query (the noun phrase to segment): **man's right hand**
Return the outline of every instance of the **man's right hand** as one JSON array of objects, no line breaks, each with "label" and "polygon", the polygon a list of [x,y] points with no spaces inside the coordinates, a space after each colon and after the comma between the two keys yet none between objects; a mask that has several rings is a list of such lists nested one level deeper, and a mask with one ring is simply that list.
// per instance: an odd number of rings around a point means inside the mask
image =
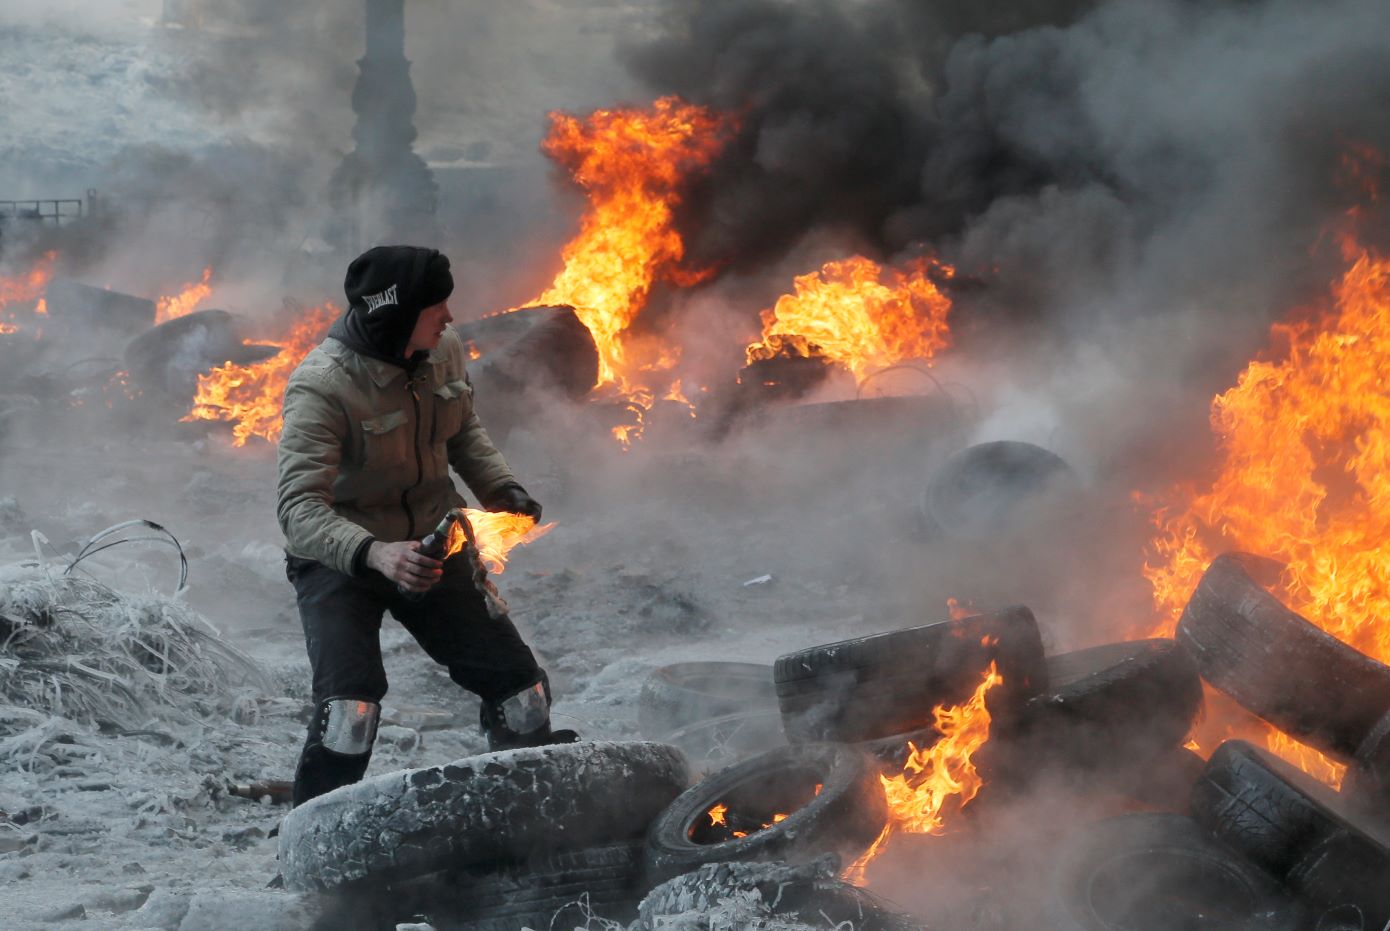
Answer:
[{"label": "man's right hand", "polygon": [[420,542],[414,540],[388,543],[376,541],[370,545],[366,558],[367,566],[379,572],[408,591],[425,592],[442,578],[442,562],[419,553]]}]

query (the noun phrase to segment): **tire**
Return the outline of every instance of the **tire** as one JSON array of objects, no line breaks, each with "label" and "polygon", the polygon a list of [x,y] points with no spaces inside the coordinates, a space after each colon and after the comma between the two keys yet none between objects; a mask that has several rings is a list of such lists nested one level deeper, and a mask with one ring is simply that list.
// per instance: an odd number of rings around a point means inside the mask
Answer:
[{"label": "tire", "polygon": [[[838,853],[850,861],[876,840],[887,820],[886,798],[876,770],[868,757],[852,747],[833,744],[813,744],[779,748],[717,772],[683,793],[658,816],[647,833],[647,881],[653,884],[709,863],[770,860],[807,861],[824,852]],[[748,833],[743,837],[730,837],[730,831],[717,831],[708,821],[710,812],[717,804],[727,804],[730,827],[737,827],[741,817]],[[773,821],[774,813],[786,814],[786,819],[759,829],[757,825]]]},{"label": "tire", "polygon": [[644,683],[639,697],[638,720],[639,732],[648,739],[665,740],[675,731],[711,719],[762,708],[775,709],[776,699],[770,667],[761,664],[721,662],[688,662],[664,666],[654,670]]},{"label": "tire", "polygon": [[1175,638],[1192,653],[1202,677],[1243,706],[1301,742],[1350,760],[1390,705],[1390,668],[1353,649],[1288,609],[1251,576],[1260,572],[1261,559],[1233,552],[1214,559],[1200,581],[1180,619]]},{"label": "tire", "polygon": [[1348,905],[1358,907],[1377,929],[1390,921],[1390,834],[1368,823],[1358,826],[1347,819],[1347,801],[1307,775],[1266,752],[1241,741],[1228,741],[1216,750],[1193,790],[1192,816],[1221,841],[1313,901],[1329,907]]},{"label": "tire", "polygon": [[1390,818],[1390,713],[1386,713],[1372,728],[1356,752],[1352,766],[1348,769],[1342,791],[1370,817]]},{"label": "tire", "polygon": [[1058,931],[1169,931],[1188,928],[1210,928],[1222,931],[1295,931],[1303,926],[1296,911],[1280,893],[1273,879],[1216,844],[1188,817],[1170,814],[1130,814],[1095,823],[1080,830],[1065,846],[1053,879],[1048,928]]},{"label": "tire", "polygon": [[739,862],[707,864],[655,887],[639,905],[640,928],[649,931],[667,924],[673,917],[690,912],[709,914],[737,896],[749,897],[776,917],[834,928],[846,924],[858,931],[924,931],[921,923],[895,910],[890,904],[867,892],[836,880],[833,856],[795,867],[782,862],[762,863]]},{"label": "tire", "polygon": [[856,747],[876,760],[881,768],[891,773],[900,773],[904,767],[913,747],[919,750],[930,746],[935,743],[939,736],[934,727],[855,744]]},{"label": "tire", "polygon": [[444,872],[410,881],[391,890],[399,897],[396,913],[401,921],[422,917],[440,931],[461,926],[478,931],[519,931],[523,928],[573,927],[585,923],[586,913],[611,921],[628,922],[635,918],[644,847],[641,841],[570,851],[558,851],[536,856],[523,865],[512,865],[488,873]]},{"label": "tire", "polygon": [[518,309],[457,326],[456,330],[472,350],[481,354],[467,366],[473,386],[475,407],[495,442],[503,444],[513,427],[540,422],[553,411],[555,398],[577,401],[585,397],[598,382],[599,360],[593,337],[570,306],[549,306]]},{"label": "tire", "polygon": [[455,327],[460,336],[482,354],[469,369],[475,379],[513,389],[540,387],[573,399],[585,397],[598,381],[598,354],[592,335],[571,307],[561,305],[524,308]]},{"label": "tire", "polygon": [[1181,746],[1203,706],[1202,684],[1192,657],[1174,641],[1158,639],[1109,644],[1046,658],[1048,690],[1025,706],[1020,720],[1018,743],[1027,768],[1051,764],[1102,772],[1125,767]]},{"label": "tire", "polygon": [[1030,610],[1020,605],[991,613],[818,646],[779,657],[772,674],[787,736],[793,743],[829,740],[859,743],[932,728],[934,706],[959,704],[970,697],[992,661],[1005,681],[989,695],[989,709],[1004,730],[1011,726],[1023,704],[1046,689],[1047,676],[1039,630]]},{"label": "tire", "polygon": [[162,398],[190,402],[196,393],[198,376],[224,364],[250,365],[274,356],[279,352],[278,347],[248,344],[243,341],[241,319],[224,310],[209,309],[190,313],[155,326],[131,340],[124,349],[124,362],[134,381],[139,387]]},{"label": "tire", "polygon": [[676,748],[654,743],[587,742],[489,753],[440,766],[388,773],[327,793],[291,811],[282,822],[279,840],[280,868],[288,889],[325,890],[345,886],[377,885],[453,867],[525,859],[537,850],[573,850],[640,837],[652,818],[680,793],[688,781],[686,762]]},{"label": "tire", "polygon": [[1014,441],[994,441],[971,446],[954,454],[934,473],[922,495],[918,509],[921,526],[927,535],[974,541],[984,540],[1029,516],[1031,509],[1059,492],[1073,488],[1078,484],[1077,476],[1065,460],[1049,450],[1029,443]]},{"label": "tire", "polygon": [[780,713],[775,707],[768,710],[743,712],[702,720],[671,732],[663,740],[683,751],[695,777],[730,766],[775,747],[787,745]]}]

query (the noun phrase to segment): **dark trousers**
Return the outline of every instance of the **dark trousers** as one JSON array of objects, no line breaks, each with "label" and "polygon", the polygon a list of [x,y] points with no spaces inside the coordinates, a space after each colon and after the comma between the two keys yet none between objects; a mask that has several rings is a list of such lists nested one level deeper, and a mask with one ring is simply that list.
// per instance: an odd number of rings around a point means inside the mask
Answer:
[{"label": "dark trousers", "polygon": [[501,701],[537,681],[541,674],[536,659],[509,619],[490,618],[483,596],[473,586],[467,560],[457,556],[446,560],[442,580],[416,601],[399,594],[394,583],[373,571],[368,578],[351,577],[319,563],[290,556],[287,560],[287,575],[295,587],[312,671],[312,691],[315,704],[337,696],[380,702],[389,689],[380,650],[380,625],[386,610],[410,632],[428,655],[447,669],[454,682],[489,702]]}]

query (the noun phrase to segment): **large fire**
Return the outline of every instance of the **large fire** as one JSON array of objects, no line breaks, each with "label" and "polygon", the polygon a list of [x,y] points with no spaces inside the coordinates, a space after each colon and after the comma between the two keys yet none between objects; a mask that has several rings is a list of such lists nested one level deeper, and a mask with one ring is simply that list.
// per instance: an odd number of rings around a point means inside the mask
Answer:
[{"label": "large fire", "polygon": [[[480,559],[491,574],[500,574],[504,571],[507,558],[511,550],[519,545],[526,545],[550,532],[555,526],[554,522],[537,526],[535,519],[527,515],[507,512],[489,512],[464,507],[462,511],[471,526]],[[450,526],[449,536],[446,542],[445,558],[461,552],[468,539],[462,527],[457,523]]]},{"label": "large fire", "polygon": [[653,284],[661,279],[688,286],[704,275],[681,268],[685,245],[674,226],[674,207],[680,203],[680,188],[692,173],[709,164],[724,145],[729,122],[707,109],[667,96],[646,109],[600,109],[583,119],[557,112],[551,115],[551,130],[542,146],[547,155],[566,168],[590,201],[579,233],[561,252],[565,264],[548,289],[529,304],[570,304],[595,338],[599,354],[599,382],[625,389],[639,382],[642,367],[670,367],[660,350],[632,359],[624,334],[643,307]]},{"label": "large fire", "polygon": [[16,333],[27,315],[42,315],[46,313],[45,292],[53,274],[53,269],[58,253],[51,251],[44,254],[28,271],[13,277],[0,276],[0,334]]},{"label": "large fire", "polygon": [[156,325],[185,315],[191,312],[212,293],[210,282],[213,269],[209,266],[203,269],[201,280],[186,285],[175,295],[159,297],[156,301]]},{"label": "large fire", "polygon": [[950,343],[947,317],[952,305],[930,276],[950,277],[953,269],[922,257],[899,268],[883,268],[865,257],[828,262],[818,271],[794,278],[792,294],[782,295],[771,309],[763,311],[762,340],[746,348],[749,362],[786,355],[823,357],[846,367],[860,380],[881,369],[910,360],[928,360]]},{"label": "large fire", "polygon": [[867,867],[881,852],[895,832],[937,835],[944,833],[946,824],[944,811],[959,811],[977,796],[984,783],[974,763],[975,754],[989,740],[991,717],[986,704],[987,693],[1004,681],[992,662],[970,699],[950,708],[939,706],[933,709],[934,725],[939,737],[931,746],[920,748],[909,742],[910,753],[901,773],[880,777],[888,800],[889,822],[874,844],[843,873],[847,881],[862,885]]},{"label": "large fire", "polygon": [[283,338],[264,340],[267,344],[279,347],[281,352],[271,358],[251,365],[227,364],[199,377],[193,409],[182,420],[189,421],[201,419],[233,423],[233,445],[242,446],[254,435],[275,443],[283,430],[282,403],[285,386],[294,368],[323,338],[340,310],[327,303],[299,315]]},{"label": "large fire", "polygon": [[[1207,491],[1180,493],[1154,516],[1158,530],[1143,572],[1152,585],[1165,632],[1170,632],[1207,563],[1223,550],[1244,550],[1283,562],[1282,594],[1290,607],[1335,636],[1382,662],[1390,662],[1390,627],[1382,622],[1390,613],[1390,403],[1383,387],[1390,382],[1390,262],[1348,243],[1348,269],[1334,289],[1330,305],[1298,321],[1273,327],[1278,359],[1253,361],[1229,390],[1213,399],[1210,422],[1220,445],[1221,470]],[[1279,734],[1270,748],[1287,753],[1296,747],[1303,766],[1333,782],[1342,768]]]}]

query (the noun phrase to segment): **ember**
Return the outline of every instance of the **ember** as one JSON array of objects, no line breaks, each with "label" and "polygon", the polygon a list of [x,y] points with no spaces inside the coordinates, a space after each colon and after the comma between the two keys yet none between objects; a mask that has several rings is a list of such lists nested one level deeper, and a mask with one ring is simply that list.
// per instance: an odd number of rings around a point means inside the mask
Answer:
[{"label": "ember", "polygon": [[[1280,361],[1252,361],[1231,389],[1213,399],[1211,429],[1218,436],[1222,459],[1219,475],[1205,493],[1178,493],[1154,515],[1157,530],[1143,574],[1151,582],[1164,633],[1170,633],[1192,589],[1215,554],[1227,549],[1256,552],[1282,562],[1283,601],[1334,636],[1382,662],[1390,660],[1390,629],[1377,622],[1390,611],[1390,579],[1384,571],[1390,552],[1390,409],[1384,402],[1383,386],[1390,377],[1390,262],[1356,247],[1348,247],[1350,267],[1334,290],[1332,305],[1307,319],[1274,325],[1273,337],[1282,350]],[[1273,731],[1267,740],[1270,749],[1333,784],[1339,782],[1343,767]]]},{"label": "ember", "polygon": [[805,357],[821,356],[846,367],[860,380],[881,369],[910,360],[928,360],[950,343],[946,319],[952,304],[931,279],[932,273],[949,278],[954,270],[933,260],[919,259],[900,269],[885,269],[865,257],[826,263],[820,271],[794,278],[793,293],[779,298],[772,309],[764,311],[762,340],[746,348],[749,363],[785,355]]},{"label": "ember", "polygon": [[46,314],[47,310],[44,294],[53,274],[53,267],[57,258],[57,252],[49,251],[28,271],[20,275],[11,277],[0,276],[0,334],[16,333],[20,328],[21,313]]}]

